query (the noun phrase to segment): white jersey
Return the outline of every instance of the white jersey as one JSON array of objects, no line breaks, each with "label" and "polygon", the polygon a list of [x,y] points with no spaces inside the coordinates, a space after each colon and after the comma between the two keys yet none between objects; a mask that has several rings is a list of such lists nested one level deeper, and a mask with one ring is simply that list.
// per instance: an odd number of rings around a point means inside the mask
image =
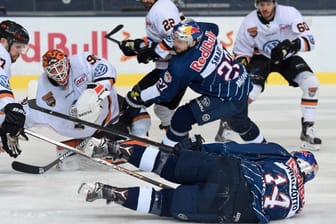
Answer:
[{"label": "white jersey", "polygon": [[[103,109],[101,114],[96,122],[99,125],[104,125],[113,120],[117,120],[119,113],[119,107],[117,97],[117,93],[113,85],[116,77],[116,69],[106,60],[85,52],[80,54],[69,56],[70,65],[69,80],[67,88],[53,85],[49,80],[46,74],[44,73],[39,77],[36,98],[37,105],[63,114],[70,115],[71,106],[75,103],[83,91],[87,89],[87,83],[97,83],[102,84],[110,91],[110,95],[103,100]],[[74,122],[52,116],[32,109],[25,105],[25,109],[27,113],[25,127],[29,128],[37,124],[46,124],[48,125],[61,135],[73,138],[85,138],[93,135],[96,130],[97,129],[75,125]]]},{"label": "white jersey", "polygon": [[12,90],[10,86],[9,81],[11,77],[11,64],[12,64],[10,56],[8,51],[4,48],[2,44],[0,44],[0,112],[0,125],[3,121],[5,116],[4,117],[3,108],[9,103],[14,103],[14,96]]},{"label": "white jersey", "polygon": [[248,58],[252,57],[254,53],[259,53],[269,58],[272,49],[281,42],[286,39],[293,40],[300,37],[301,47],[300,51],[309,51],[313,49],[315,45],[314,39],[307,24],[298,10],[293,7],[280,5],[276,6],[274,19],[267,24],[262,23],[258,17],[257,10],[254,10],[245,17],[241,25],[237,35],[233,51],[237,58],[243,56]]},{"label": "white jersey", "polygon": [[[175,25],[180,22],[180,14],[178,9],[174,3],[170,0],[158,0],[150,9],[146,17],[146,30],[147,36],[150,41],[157,43],[161,42],[164,38],[169,37],[171,33],[174,26]],[[164,58],[168,55],[170,50],[161,44],[160,43],[156,49],[155,48],[156,53]],[[166,69],[168,65],[167,62],[162,61],[158,61],[156,64],[156,68],[161,69]]]}]

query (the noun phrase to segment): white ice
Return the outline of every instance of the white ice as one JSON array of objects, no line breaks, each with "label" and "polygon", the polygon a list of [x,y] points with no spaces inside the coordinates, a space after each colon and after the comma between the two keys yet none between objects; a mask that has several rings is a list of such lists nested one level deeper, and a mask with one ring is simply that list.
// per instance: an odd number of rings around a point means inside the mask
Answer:
[{"label": "white ice", "polygon": [[[136,224],[145,223],[176,223],[176,220],[138,213],[113,204],[106,205],[103,201],[87,202],[77,194],[77,189],[82,182],[93,183],[97,181],[123,187],[142,185],[151,186],[147,183],[114,170],[110,170],[105,167],[97,167],[92,171],[75,171],[63,172],[53,169],[41,175],[35,175],[16,172],[11,167],[12,159],[4,152],[0,156],[0,224],[52,224],[65,223],[78,224],[93,223],[97,224],[112,223],[132,223]],[[306,185],[306,204],[301,214],[291,219],[272,222],[276,223],[301,224],[317,223],[322,224],[335,223],[336,213],[336,173],[335,169],[336,163],[335,151],[336,141],[336,85],[323,85],[320,89],[319,105],[316,126],[317,132],[323,140],[321,150],[315,153],[319,163],[320,169],[317,178]],[[301,93],[300,89],[283,86],[268,86],[263,94],[250,107],[250,117],[261,129],[268,141],[273,141],[279,143],[291,151],[297,149],[300,144],[299,136],[301,131],[300,116],[300,103]],[[55,146],[37,139],[31,136],[29,142],[22,142],[23,153],[16,160],[37,165],[45,165],[55,159]],[[204,126],[194,126],[192,133],[201,134],[209,141],[213,140],[218,128],[218,122],[213,122]],[[163,134],[158,128],[158,120],[150,109],[153,116],[152,128],[150,132],[150,138],[156,141],[160,141]],[[66,139],[54,133],[51,129],[38,127],[33,129],[38,133],[58,140]],[[188,101],[196,95],[188,92],[183,101]],[[26,92],[17,92],[17,98],[22,97]],[[122,94],[129,88],[119,88]],[[232,135],[233,139],[242,142],[237,136]],[[154,175],[150,174],[150,178],[158,178]]]}]

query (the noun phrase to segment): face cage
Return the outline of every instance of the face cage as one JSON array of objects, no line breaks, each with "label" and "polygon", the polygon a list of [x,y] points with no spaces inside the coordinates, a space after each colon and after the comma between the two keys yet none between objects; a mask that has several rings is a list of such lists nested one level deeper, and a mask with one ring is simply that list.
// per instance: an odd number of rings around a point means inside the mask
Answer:
[{"label": "face cage", "polygon": [[64,58],[53,64],[46,67],[45,70],[49,78],[50,78],[62,86],[66,85],[68,81],[68,75],[69,65],[66,57],[64,57]]}]

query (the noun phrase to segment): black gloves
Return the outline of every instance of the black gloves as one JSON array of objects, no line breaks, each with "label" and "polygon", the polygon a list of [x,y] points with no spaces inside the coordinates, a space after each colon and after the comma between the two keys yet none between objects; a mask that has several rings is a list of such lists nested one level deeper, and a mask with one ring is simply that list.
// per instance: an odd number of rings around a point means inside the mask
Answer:
[{"label": "black gloves", "polygon": [[133,40],[124,40],[120,42],[119,47],[125,56],[134,56],[138,54],[138,52],[140,49],[145,47],[144,40],[142,39],[137,39]]},{"label": "black gloves", "polygon": [[23,108],[21,104],[15,103],[10,103],[5,106],[4,110],[5,114],[5,119],[1,126],[0,130],[0,134],[2,147],[10,156],[16,158],[21,152],[18,140],[19,135],[21,135],[27,139],[28,139],[23,130],[26,116]]},{"label": "black gloves", "polygon": [[184,150],[201,151],[202,145],[205,141],[203,137],[200,135],[195,135],[191,137],[183,139],[182,141],[175,145],[174,149],[176,152]]},{"label": "black gloves", "polygon": [[160,57],[155,51],[155,46],[156,48],[157,44],[152,44],[152,46],[148,48],[143,48],[139,50],[137,58],[138,63],[142,63],[146,64],[150,61],[156,61],[161,58]]},{"label": "black gloves", "polygon": [[278,64],[283,61],[284,57],[285,59],[288,54],[293,54],[297,53],[300,49],[301,45],[300,39],[298,38],[290,42],[288,39],[287,39],[278,44],[272,51],[271,54],[271,63],[276,64]]},{"label": "black gloves", "polygon": [[141,91],[138,85],[135,85],[132,90],[128,92],[125,98],[126,101],[128,105],[134,108],[141,108],[145,107],[145,103],[141,98],[140,93],[141,95]]}]

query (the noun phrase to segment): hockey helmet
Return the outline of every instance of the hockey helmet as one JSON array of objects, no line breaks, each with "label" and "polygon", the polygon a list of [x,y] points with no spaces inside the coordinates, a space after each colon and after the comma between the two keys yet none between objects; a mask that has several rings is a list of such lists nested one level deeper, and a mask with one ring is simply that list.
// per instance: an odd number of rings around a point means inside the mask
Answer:
[{"label": "hockey helmet", "polygon": [[19,24],[13,21],[9,20],[5,20],[0,23],[0,37],[7,39],[8,45],[10,50],[11,45],[15,42],[19,43],[28,44],[29,42],[29,35],[26,29],[24,28]]},{"label": "hockey helmet", "polygon": [[304,181],[305,183],[312,180],[316,175],[318,171],[319,167],[315,158],[313,154],[309,151],[303,150],[299,150],[301,151],[297,151],[291,152],[292,155],[296,160],[300,168],[302,175],[303,173]]},{"label": "hockey helmet", "polygon": [[67,55],[65,55],[62,51],[55,49],[51,49],[53,50],[49,50],[43,55],[42,60],[42,64],[43,68],[47,75],[51,80],[55,82],[59,85],[64,86],[67,84],[69,75],[69,61]]},{"label": "hockey helmet", "polygon": [[173,27],[173,36],[174,40],[180,40],[185,41],[188,45],[189,47],[193,45],[193,41],[199,42],[201,39],[203,35],[203,34],[200,27],[199,26],[195,21],[188,19],[182,21]]}]

